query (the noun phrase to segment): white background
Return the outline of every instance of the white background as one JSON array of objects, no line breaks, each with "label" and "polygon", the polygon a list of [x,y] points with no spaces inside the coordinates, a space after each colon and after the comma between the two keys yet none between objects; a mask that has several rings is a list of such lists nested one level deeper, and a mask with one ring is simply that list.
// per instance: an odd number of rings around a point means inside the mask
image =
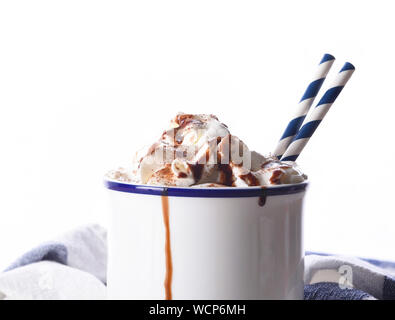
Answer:
[{"label": "white background", "polygon": [[4,267],[25,250],[62,232],[85,223],[96,222],[106,225],[107,201],[101,178],[107,170],[129,162],[135,149],[155,140],[176,112],[214,113],[253,149],[266,153],[273,150],[324,52],[332,53],[337,59],[327,83],[346,61],[353,62],[357,70],[299,159],[299,163],[312,180],[306,203],[305,248],[310,250],[395,260],[395,217],[393,187],[394,171],[394,90],[393,77],[395,64],[394,23],[392,1],[159,1],[2,1],[0,7],[0,250],[0,269]]}]

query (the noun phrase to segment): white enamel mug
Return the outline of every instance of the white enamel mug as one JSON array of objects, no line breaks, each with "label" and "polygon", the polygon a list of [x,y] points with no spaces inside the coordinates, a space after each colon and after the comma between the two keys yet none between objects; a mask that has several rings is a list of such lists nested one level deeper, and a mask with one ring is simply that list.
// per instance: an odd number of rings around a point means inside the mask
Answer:
[{"label": "white enamel mug", "polygon": [[111,221],[109,229],[108,292],[108,299],[206,299],[210,300],[237,299],[303,299],[304,254],[303,245],[303,200],[307,183],[276,186],[264,188],[257,187],[239,188],[192,188],[160,187],[122,183],[108,180],[104,182],[109,190],[112,206]]}]

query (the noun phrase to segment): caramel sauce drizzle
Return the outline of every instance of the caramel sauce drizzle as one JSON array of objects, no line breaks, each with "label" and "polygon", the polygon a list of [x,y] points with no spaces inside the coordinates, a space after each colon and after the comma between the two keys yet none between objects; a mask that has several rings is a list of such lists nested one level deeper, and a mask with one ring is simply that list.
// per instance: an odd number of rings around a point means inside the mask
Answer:
[{"label": "caramel sauce drizzle", "polygon": [[266,204],[267,197],[266,192],[266,188],[265,186],[261,186],[261,194],[258,199],[258,205],[262,207]]},{"label": "caramel sauce drizzle", "polygon": [[165,300],[172,300],[172,286],[173,268],[172,261],[171,246],[170,233],[169,210],[169,203],[167,193],[164,189],[164,193],[161,197],[162,203],[162,208],[165,230],[165,236],[166,234],[165,243],[166,269],[165,282],[164,280],[165,294]]}]

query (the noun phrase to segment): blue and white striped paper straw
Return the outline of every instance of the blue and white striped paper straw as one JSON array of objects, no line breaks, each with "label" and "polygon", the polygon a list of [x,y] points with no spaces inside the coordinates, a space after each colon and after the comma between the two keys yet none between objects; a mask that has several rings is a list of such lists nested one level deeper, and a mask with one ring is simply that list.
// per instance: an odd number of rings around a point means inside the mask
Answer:
[{"label": "blue and white striped paper straw", "polygon": [[295,161],[311,137],[342,90],[353,73],[355,68],[350,62],[346,62],[340,71],[336,76],[330,88],[327,90],[311,113],[305,121],[300,129],[283,155],[280,161]]},{"label": "blue and white striped paper straw", "polygon": [[325,54],[321,60],[319,64],[318,68],[312,80],[309,84],[302,97],[299,103],[295,114],[291,121],[288,124],[273,154],[279,158],[280,158],[288,147],[294,137],[298,131],[304,120],[310,108],[313,103],[315,98],[323,83],[335,59],[331,54]]}]

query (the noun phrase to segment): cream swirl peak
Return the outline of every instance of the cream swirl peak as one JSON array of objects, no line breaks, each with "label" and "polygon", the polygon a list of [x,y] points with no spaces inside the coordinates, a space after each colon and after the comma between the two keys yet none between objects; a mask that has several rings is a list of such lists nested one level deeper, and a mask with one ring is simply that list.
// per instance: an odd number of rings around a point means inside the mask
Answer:
[{"label": "cream swirl peak", "polygon": [[130,169],[118,169],[107,174],[110,179],[126,182],[153,185],[188,187],[238,187],[261,186],[296,183],[302,182],[307,178],[293,162],[282,162],[272,156],[265,157],[254,151],[250,151],[245,143],[231,134],[227,126],[219,121],[217,117],[213,115],[179,113],[170,123],[170,127],[164,131],[159,140],[152,145],[137,152],[135,156]]}]

